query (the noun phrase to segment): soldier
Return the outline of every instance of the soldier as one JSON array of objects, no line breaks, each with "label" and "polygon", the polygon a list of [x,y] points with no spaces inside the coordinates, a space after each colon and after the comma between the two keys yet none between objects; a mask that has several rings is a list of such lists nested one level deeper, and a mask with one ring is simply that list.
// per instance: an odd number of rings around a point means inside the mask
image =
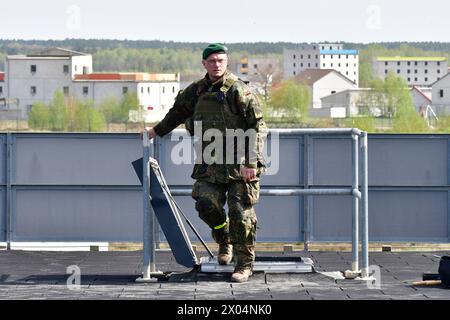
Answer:
[{"label": "soldier", "polygon": [[[192,196],[196,202],[195,206],[200,218],[211,228],[213,238],[219,245],[218,262],[222,265],[229,264],[234,257],[235,268],[230,280],[234,282],[246,282],[251,275],[255,256],[256,229],[257,219],[253,206],[259,200],[259,177],[265,170],[265,162],[262,156],[262,149],[267,132],[258,98],[245,83],[227,70],[228,60],[226,47],[221,44],[211,44],[203,50],[202,63],[207,72],[204,78],[191,84],[177,95],[174,105],[162,121],[154,127],[149,127],[145,129],[150,139],[167,134],[184,122],[191,135],[198,131],[202,136],[200,140],[202,151],[211,143],[204,141],[203,136],[209,129],[219,130],[225,139],[228,134],[228,130],[232,129],[247,133],[247,142],[241,142],[231,150],[223,143],[223,154],[233,152],[232,163],[218,159],[219,152],[212,152],[212,160],[201,159],[201,163],[196,161],[191,177],[196,180],[193,187]],[[226,201],[229,209],[228,217],[223,207]],[[245,150],[243,157],[239,157],[238,150]]]}]

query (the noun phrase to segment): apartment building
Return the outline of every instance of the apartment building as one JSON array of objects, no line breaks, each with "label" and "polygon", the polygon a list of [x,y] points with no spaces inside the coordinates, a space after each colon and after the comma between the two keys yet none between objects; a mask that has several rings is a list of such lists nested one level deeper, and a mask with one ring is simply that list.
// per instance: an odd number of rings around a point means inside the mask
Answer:
[{"label": "apartment building", "polygon": [[345,76],[358,86],[359,82],[359,52],[356,50],[345,50],[342,44],[305,44],[296,49],[284,49],[283,54],[284,61],[283,62],[284,78],[286,79],[294,77],[306,69],[332,69]]},{"label": "apartment building", "polygon": [[430,86],[448,73],[448,60],[444,57],[405,57],[398,56],[394,57],[379,57],[373,60],[373,71],[374,75],[380,78],[385,78],[390,72],[405,79],[409,86]]}]

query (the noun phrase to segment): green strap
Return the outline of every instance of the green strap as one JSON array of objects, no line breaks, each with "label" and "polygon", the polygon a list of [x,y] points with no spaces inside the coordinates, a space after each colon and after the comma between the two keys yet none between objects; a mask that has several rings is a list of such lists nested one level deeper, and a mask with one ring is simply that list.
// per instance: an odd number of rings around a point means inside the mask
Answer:
[{"label": "green strap", "polygon": [[231,74],[229,74],[225,80],[221,88],[220,89],[221,92],[226,93],[230,90],[233,85],[238,81],[238,79],[235,75]]},{"label": "green strap", "polygon": [[227,221],[224,221],[226,222],[222,224],[214,227],[215,230],[218,230],[225,227],[227,225]]}]

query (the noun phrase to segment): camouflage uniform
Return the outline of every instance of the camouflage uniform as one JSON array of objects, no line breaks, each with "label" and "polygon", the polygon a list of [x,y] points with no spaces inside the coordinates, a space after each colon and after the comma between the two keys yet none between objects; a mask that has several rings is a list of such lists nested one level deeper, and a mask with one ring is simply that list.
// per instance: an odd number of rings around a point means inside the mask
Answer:
[{"label": "camouflage uniform", "polygon": [[[191,177],[196,180],[192,192],[192,196],[196,201],[196,209],[199,213],[199,217],[208,224],[212,231],[212,237],[219,244],[232,244],[235,258],[238,266],[245,267],[252,267],[255,255],[254,251],[257,219],[253,205],[259,201],[259,178],[265,169],[265,164],[262,154],[263,144],[268,130],[262,118],[262,111],[257,98],[247,85],[231,73],[226,72],[222,79],[213,84],[209,81],[208,76],[192,84],[178,94],[175,103],[166,116],[154,129],[159,136],[164,136],[185,121],[188,130],[193,134],[193,128],[201,122],[202,126],[202,134],[207,130],[213,128],[218,129],[225,137],[226,129],[253,129],[256,134],[250,138],[256,140],[245,145],[245,157],[240,161],[237,156],[238,150],[242,146],[235,146],[234,150],[227,150],[224,142],[223,151],[224,156],[228,152],[234,152],[235,162],[229,163],[219,161],[211,163],[196,163]],[[243,166],[257,169],[257,180],[248,183],[243,181],[241,170]],[[202,151],[211,143],[200,140]],[[226,201],[229,209],[228,217],[223,207]]]}]

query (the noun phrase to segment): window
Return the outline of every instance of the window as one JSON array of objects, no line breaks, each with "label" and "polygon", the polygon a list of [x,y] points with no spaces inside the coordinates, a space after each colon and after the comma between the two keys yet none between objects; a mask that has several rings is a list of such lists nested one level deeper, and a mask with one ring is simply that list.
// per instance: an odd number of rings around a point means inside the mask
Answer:
[{"label": "window", "polygon": [[89,93],[89,87],[85,86],[83,88],[83,95],[88,95]]},{"label": "window", "polygon": [[439,91],[439,97],[442,98],[444,97],[444,91],[445,90],[441,89]]},{"label": "window", "polygon": [[315,67],[318,68],[318,63],[317,64],[316,62]]},{"label": "window", "polygon": [[308,59],[311,59],[311,55],[308,55]]},{"label": "window", "polygon": [[3,93],[3,88],[4,87],[0,86],[0,95],[4,94]]},{"label": "window", "polygon": [[295,76],[296,75],[296,71],[293,71],[293,75]]},{"label": "window", "polygon": [[341,59],[341,55],[338,55],[338,58]]},{"label": "window", "polygon": [[418,64],[418,62],[416,60],[414,64],[416,67]]},{"label": "window", "polygon": [[325,57],[327,56],[323,55],[323,59],[325,59]]},{"label": "window", "polygon": [[416,78],[415,76],[414,81],[417,82],[418,80],[417,76]]},{"label": "window", "polygon": [[322,50],[325,50],[325,48],[326,47],[322,46]]},{"label": "window", "polygon": [[302,56],[301,54],[300,59],[303,59],[303,55]]},{"label": "window", "polygon": [[408,60],[407,65],[410,66],[411,64],[410,60],[409,62]]},{"label": "window", "polygon": [[88,67],[84,66],[83,67],[83,74],[88,74]]},{"label": "window", "polygon": [[330,45],[329,50],[332,50],[332,46],[331,47]]},{"label": "window", "polygon": [[296,59],[296,55],[294,53],[293,58],[294,59]]},{"label": "window", "polygon": [[35,95],[37,93],[37,89],[36,86],[31,86],[30,90],[31,94],[31,95]]},{"label": "window", "polygon": [[333,55],[331,55],[331,59],[333,59]]},{"label": "window", "polygon": [[78,69],[76,64],[75,67],[75,72],[77,72],[77,68]]},{"label": "window", "polygon": [[337,92],[335,91],[331,91],[331,94],[335,94]]},{"label": "window", "polygon": [[323,67],[325,67],[325,63],[323,63]]},{"label": "window", "polygon": [[258,65],[256,64],[254,64],[254,69],[258,69]]},{"label": "window", "polygon": [[398,69],[397,72],[397,74],[400,74],[400,69]]},{"label": "window", "polygon": [[129,93],[128,92],[128,87],[123,87],[122,89],[122,93],[125,94]]},{"label": "window", "polygon": [[311,67],[311,63],[308,63],[308,67]]},{"label": "window", "polygon": [[426,67],[428,64],[428,62],[423,63],[425,64]]},{"label": "window", "polygon": [[425,82],[428,82],[428,78],[426,76],[425,78]]},{"label": "window", "polygon": [[63,72],[66,74],[70,73],[69,72],[69,65],[64,65],[63,68]]},{"label": "window", "polygon": [[425,74],[429,73],[428,72],[427,68],[426,70],[425,68]]},{"label": "window", "polygon": [[147,90],[148,94],[150,94],[150,87],[148,87]]},{"label": "window", "polygon": [[317,55],[315,55],[315,58],[318,59],[320,57]]},{"label": "window", "polygon": [[296,67],[296,63],[293,63],[293,67],[295,68]]},{"label": "window", "polygon": [[144,87],[141,87],[141,94],[145,93],[144,92]]},{"label": "window", "polygon": [[388,62],[386,60],[385,65],[386,66],[388,66]]},{"label": "window", "polygon": [[411,80],[411,78],[408,77],[407,80],[409,83]]},{"label": "window", "polygon": [[26,108],[27,108],[27,112],[28,114],[32,111],[33,105],[27,105]]},{"label": "window", "polygon": [[341,67],[341,64],[339,62],[338,67]]},{"label": "window", "polygon": [[415,68],[414,73],[417,74],[418,72],[417,68],[416,70]]},{"label": "window", "polygon": [[440,69],[438,69],[437,71],[438,75],[440,73]]},{"label": "window", "polygon": [[348,55],[346,55],[346,59],[348,59]]},{"label": "window", "polygon": [[173,86],[172,89],[172,93],[175,93],[175,86]]},{"label": "window", "polygon": [[350,64],[346,63],[346,67],[350,66],[348,65]]},{"label": "window", "polygon": [[37,66],[35,65],[31,65],[30,69],[31,73],[36,73],[37,71]]},{"label": "window", "polygon": [[331,67],[333,67],[333,63],[331,63]]},{"label": "window", "polygon": [[163,95],[165,92],[165,88],[166,87],[162,86],[162,91]]},{"label": "window", "polygon": [[64,96],[65,94],[66,96],[69,95],[69,87],[68,86],[64,86],[63,89]]},{"label": "window", "polygon": [[386,74],[388,74],[388,70],[386,68],[385,73]]},{"label": "window", "polygon": [[397,65],[400,66],[401,64],[400,60],[398,63],[397,61]]},{"label": "window", "polygon": [[300,66],[303,68],[304,64],[302,62]]},{"label": "window", "polygon": [[349,72],[347,70],[346,73],[347,77],[349,74]]},{"label": "window", "polygon": [[437,65],[440,66],[440,62],[438,60]]},{"label": "window", "polygon": [[313,50],[316,50],[316,46],[313,46]]},{"label": "window", "polygon": [[409,70],[408,68],[407,73],[410,74],[411,72],[410,68]]}]

